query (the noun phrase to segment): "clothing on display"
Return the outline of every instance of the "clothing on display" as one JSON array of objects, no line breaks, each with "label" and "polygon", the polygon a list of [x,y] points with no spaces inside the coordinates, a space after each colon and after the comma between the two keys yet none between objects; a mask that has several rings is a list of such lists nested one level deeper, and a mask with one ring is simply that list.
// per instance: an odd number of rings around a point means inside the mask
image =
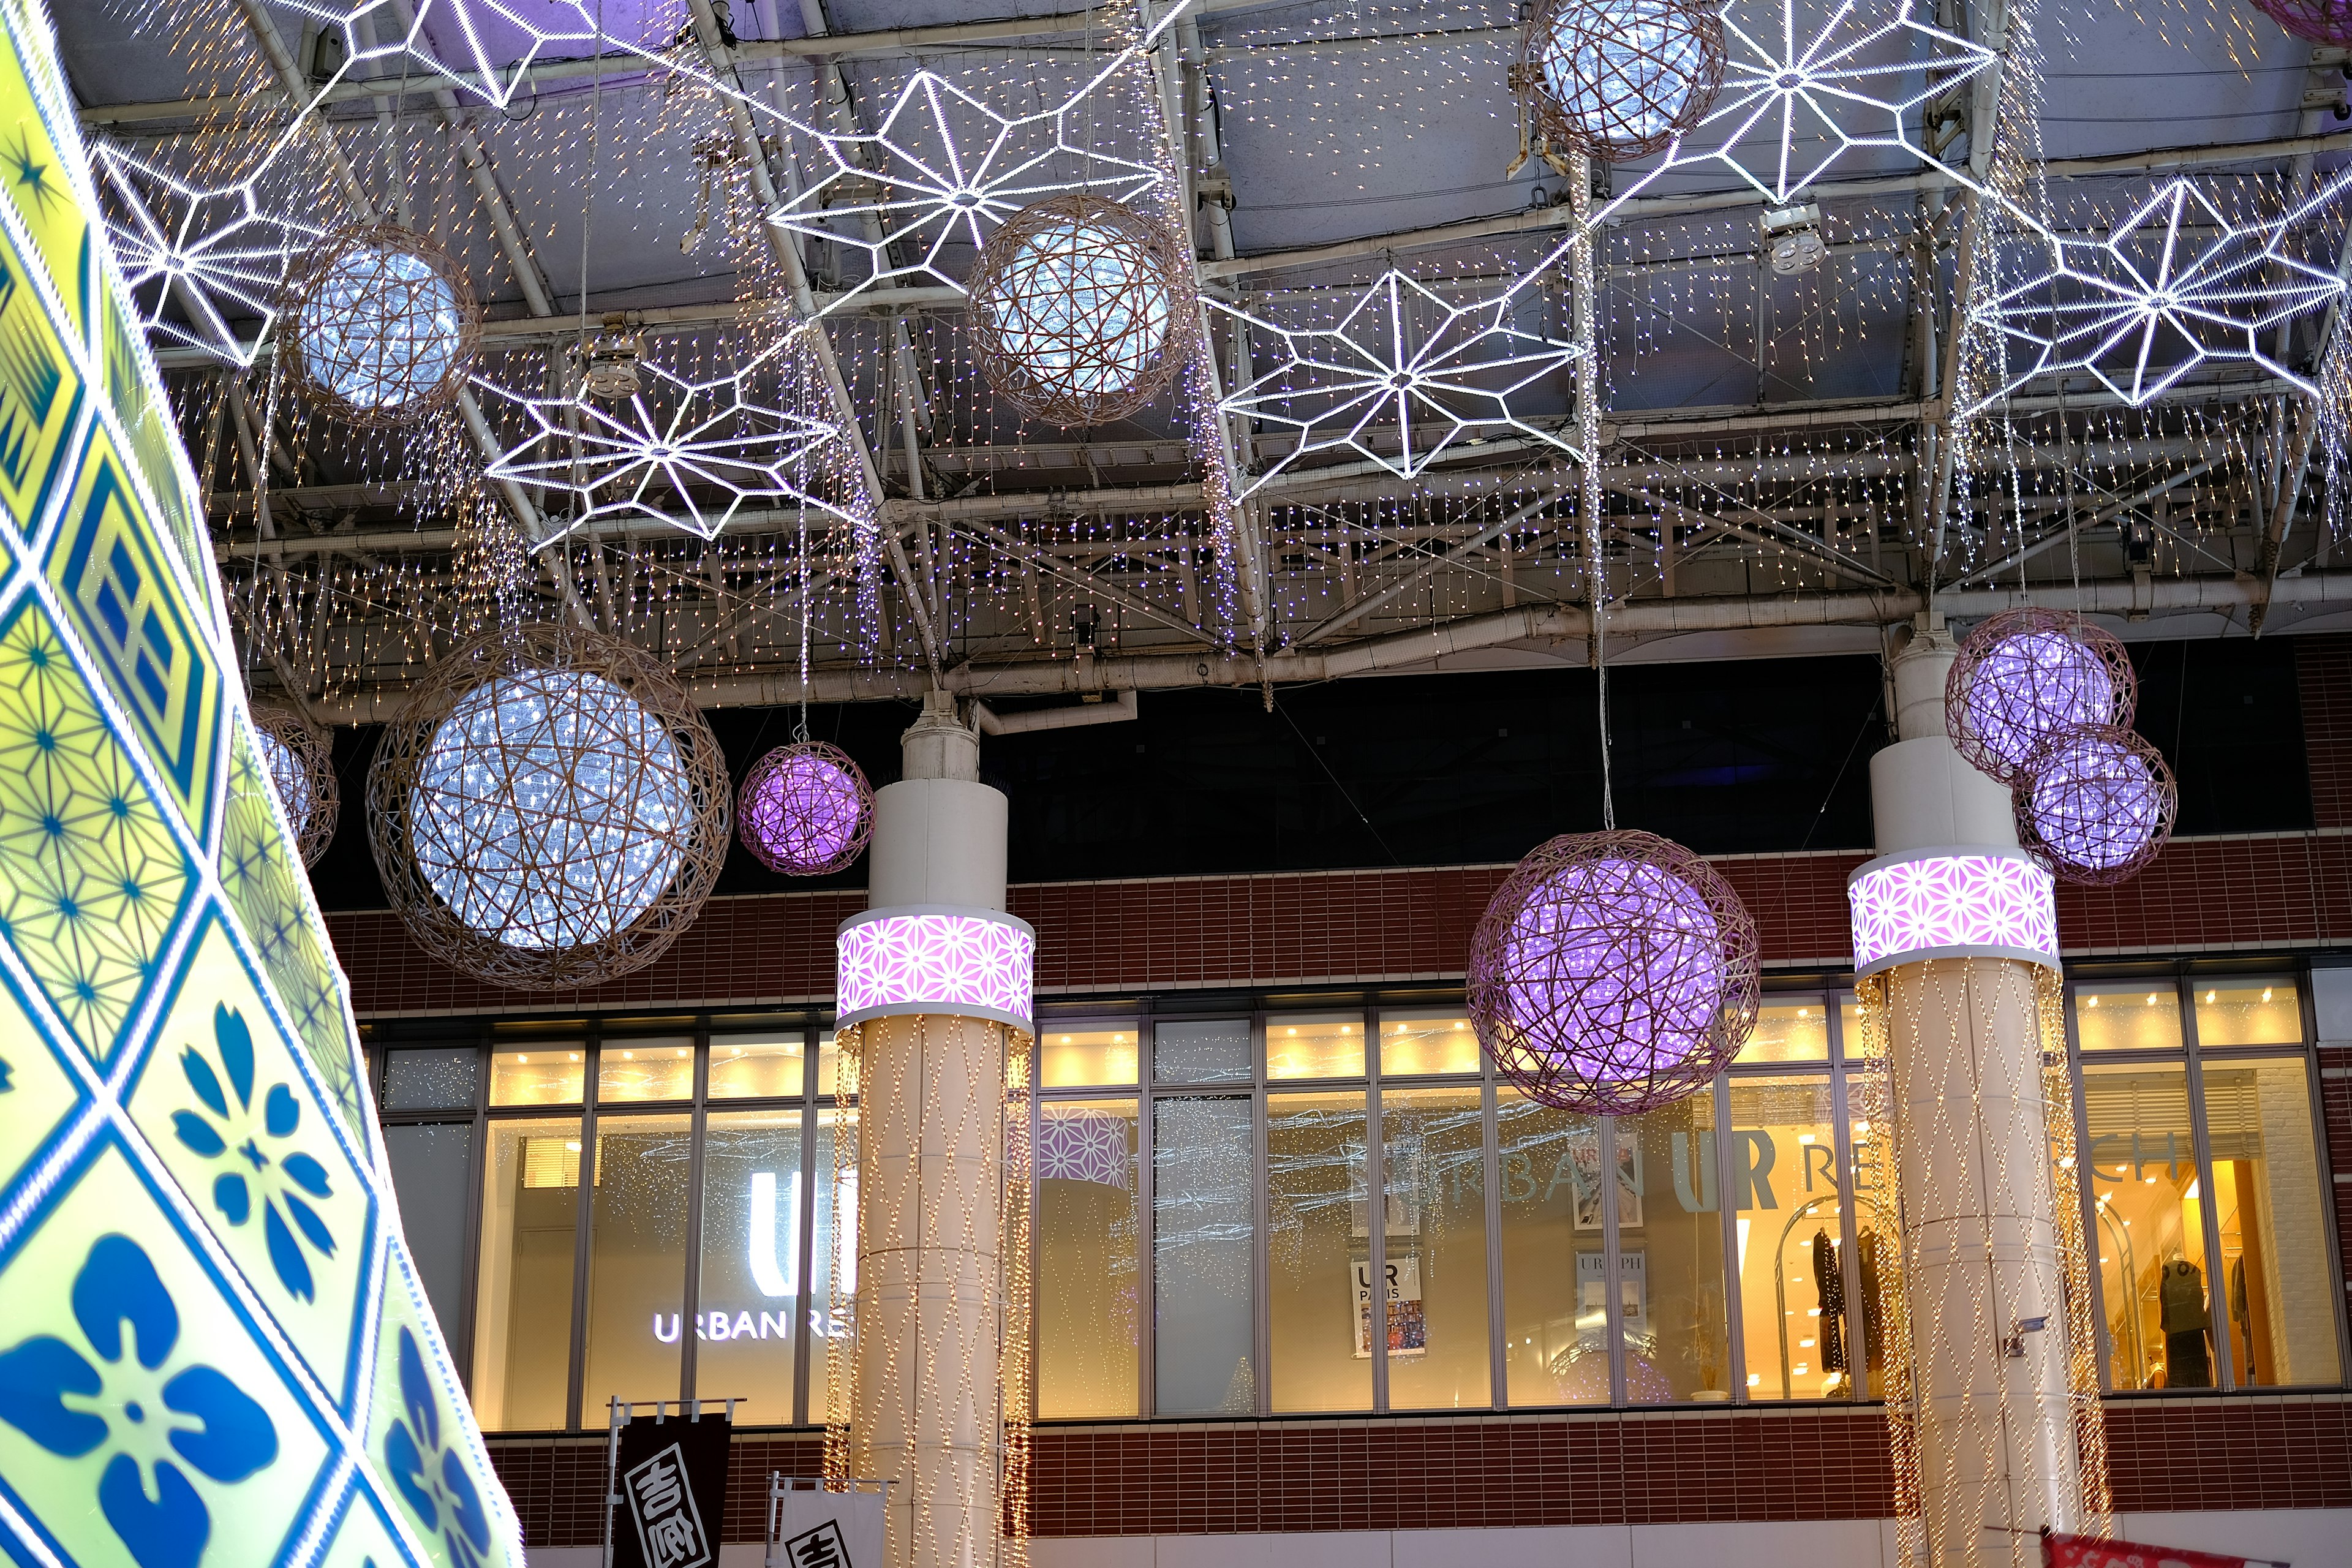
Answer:
[{"label": "clothing on display", "polygon": [[2208,1340],[2210,1321],[2200,1268],[2185,1258],[2177,1258],[2165,1267],[2159,1286],[2160,1327],[2166,1337],[2167,1388],[2209,1387],[2213,1384]]},{"label": "clothing on display", "polygon": [[1833,1373],[1845,1372],[1847,1365],[1843,1336],[1843,1283],[1836,1250],[1824,1229],[1818,1228],[1811,1242],[1812,1264],[1821,1309],[1820,1333],[1823,1371]]},{"label": "clothing on display", "polygon": [[1882,1309],[1881,1305],[1880,1242],[1874,1229],[1864,1228],[1857,1235],[1858,1260],[1862,1295],[1861,1315],[1864,1336],[1865,1369],[1874,1380],[1883,1365]]}]

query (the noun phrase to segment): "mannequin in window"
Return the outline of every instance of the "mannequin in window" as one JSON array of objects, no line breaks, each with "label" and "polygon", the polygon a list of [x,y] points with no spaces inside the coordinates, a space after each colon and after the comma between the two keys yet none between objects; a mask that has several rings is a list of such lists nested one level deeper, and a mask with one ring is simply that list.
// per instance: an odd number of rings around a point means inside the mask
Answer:
[{"label": "mannequin in window", "polygon": [[1836,1250],[1824,1228],[1818,1228],[1811,1241],[1812,1264],[1821,1310],[1819,1337],[1822,1352],[1821,1363],[1825,1373],[1841,1375],[1847,1368],[1843,1339],[1843,1284]]},{"label": "mannequin in window", "polygon": [[1861,1312],[1864,1341],[1865,1367],[1875,1387],[1884,1360],[1880,1295],[1879,1240],[1874,1229],[1864,1227],[1857,1237],[1858,1257],[1862,1292]]},{"label": "mannequin in window", "polygon": [[2211,1387],[2212,1380],[2209,1345],[2210,1320],[2201,1272],[2198,1266],[2175,1253],[2164,1267],[2158,1289],[2161,1330],[2166,1338],[2166,1387],[2174,1389]]}]

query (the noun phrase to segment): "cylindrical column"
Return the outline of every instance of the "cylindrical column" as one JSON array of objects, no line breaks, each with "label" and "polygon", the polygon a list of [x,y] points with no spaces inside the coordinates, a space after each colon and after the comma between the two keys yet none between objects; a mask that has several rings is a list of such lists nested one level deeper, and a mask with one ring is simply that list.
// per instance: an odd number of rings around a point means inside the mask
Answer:
[{"label": "cylindrical column", "polygon": [[951,696],[935,692],[903,740],[904,778],[877,793],[868,910],[841,926],[839,1025],[856,1050],[858,1098],[856,1277],[858,1281],[846,1458],[850,1474],[890,1480],[886,1539],[888,1568],[997,1568],[1006,1561],[1002,1519],[1007,1470],[1006,1418],[1025,1419],[1025,1377],[1006,1378],[1007,1314],[1023,1277],[1008,1255],[1025,1244],[1025,1080],[1034,933],[1005,914],[1006,805],[1002,794],[977,782],[977,734],[957,720]]},{"label": "cylindrical column", "polygon": [[1902,1229],[1898,1301],[1889,1303],[1889,1396],[1905,1546],[1913,1559],[1943,1565],[2038,1562],[2038,1531],[2103,1530],[2104,1455],[2086,1418],[2076,1340],[2088,1322],[2069,1286],[2068,1241],[2080,1242],[2053,1147],[2071,1148],[2070,1099],[2063,1062],[2050,1063],[2046,998],[2058,965],[2053,880],[2017,848],[2007,790],[1964,763],[1944,732],[1943,687],[1956,650],[1947,636],[1920,631],[1894,662],[1899,741],[1874,758],[1872,780],[1880,858],[1854,872],[1849,889],[1864,1011],[1876,1010],[1888,1057],[1876,1110],[1892,1126],[1855,1145],[1864,1172],[1893,1179]]}]

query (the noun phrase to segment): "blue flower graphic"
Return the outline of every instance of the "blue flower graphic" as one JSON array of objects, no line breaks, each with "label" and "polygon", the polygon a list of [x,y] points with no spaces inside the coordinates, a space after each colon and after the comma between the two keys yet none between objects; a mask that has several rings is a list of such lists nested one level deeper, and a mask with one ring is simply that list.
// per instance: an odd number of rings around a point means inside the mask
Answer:
[{"label": "blue flower graphic", "polygon": [[428,1531],[440,1530],[450,1549],[452,1561],[465,1568],[476,1568],[491,1545],[490,1526],[478,1489],[455,1441],[444,1451],[441,1411],[412,1330],[400,1329],[398,1360],[404,1419],[394,1419],[384,1441],[384,1456],[394,1483],[409,1508]]},{"label": "blue flower graphic", "polygon": [[221,1371],[173,1356],[181,1335],[176,1308],[144,1249],[128,1237],[110,1233],[95,1242],[71,1289],[72,1312],[91,1356],[53,1334],[32,1337],[0,1354],[0,1418],[53,1454],[70,1459],[110,1449],[96,1489],[100,1510],[142,1568],[195,1568],[210,1537],[211,1515],[182,1466],[222,1485],[238,1482],[272,1463],[278,1452],[277,1434],[268,1414]]},{"label": "blue flower graphic", "polygon": [[331,1191],[326,1169],[309,1152],[281,1151],[275,1157],[265,1145],[278,1146],[291,1139],[299,1126],[301,1106],[290,1088],[281,1083],[268,1089],[257,1123],[252,1115],[256,1058],[250,1031],[239,1013],[224,1005],[216,1006],[214,1026],[215,1051],[236,1100],[234,1106],[213,1066],[193,1046],[184,1049],[179,1065],[204,1110],[177,1110],[172,1119],[180,1143],[199,1156],[227,1166],[213,1181],[213,1203],[232,1226],[243,1226],[255,1212],[257,1189],[268,1256],[288,1292],[307,1302],[315,1300],[315,1281],[297,1233],[323,1257],[332,1258],[336,1242],[308,1198],[326,1199]]}]

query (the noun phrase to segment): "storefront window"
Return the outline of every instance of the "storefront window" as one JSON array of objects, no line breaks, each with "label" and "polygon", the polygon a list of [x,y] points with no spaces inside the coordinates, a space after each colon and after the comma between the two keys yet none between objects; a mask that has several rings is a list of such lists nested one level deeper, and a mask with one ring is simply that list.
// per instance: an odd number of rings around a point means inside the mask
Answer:
[{"label": "storefront window", "polygon": [[1755,1030],[1737,1058],[1741,1065],[1811,1062],[1825,1063],[1829,1057],[1827,1009],[1820,998],[1816,997],[1783,1003],[1768,1003],[1759,1009]]},{"label": "storefront window", "polygon": [[825,1031],[818,1037],[818,1095],[829,1099],[838,1092],[837,1082],[840,1055],[834,1031]]},{"label": "storefront window", "polygon": [[1138,1301],[1141,1240],[1137,1191],[1138,1101],[1129,1100],[1044,1103],[1034,1153],[1036,1178],[1035,1261],[1037,1413],[1041,1417],[1131,1416],[1140,1414]]},{"label": "storefront window", "polygon": [[574,1105],[582,1102],[585,1074],[584,1047],[577,1043],[562,1043],[523,1050],[497,1052],[492,1058],[489,1103],[492,1107]]},{"label": "storefront window", "polygon": [[462,1357],[466,1320],[462,1295],[466,1258],[467,1210],[476,1180],[471,1159],[475,1127],[466,1124],[387,1125],[382,1131],[406,1242],[418,1277],[453,1354]]},{"label": "storefront window", "polygon": [[1730,1199],[1733,1204],[1748,1398],[1758,1400],[1853,1397],[1846,1355],[1850,1336],[1843,1257],[1843,1227],[1830,1084],[1819,1078],[1735,1079],[1731,1084]]},{"label": "storefront window", "polygon": [[1164,1085],[1195,1085],[1247,1082],[1254,1077],[1250,1021],[1244,1018],[1220,1020],[1158,1020],[1153,1028],[1154,1080]]},{"label": "storefront window", "polygon": [[2305,1036],[2298,991],[2293,979],[2279,977],[2226,982],[2210,981],[2198,984],[2193,993],[2200,1048],[2267,1045],[2300,1045]]},{"label": "storefront window", "polygon": [[1267,1268],[1271,1407],[1275,1412],[1366,1410],[1371,1407],[1372,1317],[1365,1092],[1354,1091],[1270,1094],[1266,1101]]},{"label": "storefront window", "polygon": [[1380,1030],[1381,1071],[1384,1077],[1471,1074],[1481,1069],[1481,1048],[1468,1019],[1457,1011],[1425,1015],[1387,1013],[1382,1016]]},{"label": "storefront window", "polygon": [[1266,1034],[1267,1078],[1274,1079],[1362,1078],[1366,1070],[1362,1018],[1359,1014],[1312,1015],[1276,1015],[1268,1020]]},{"label": "storefront window", "polygon": [[2110,1386],[2119,1389],[2211,1387],[2215,1382],[2207,1280],[2208,1260],[2184,1067],[2085,1065],[2083,1073],[2084,1116],[2088,1133],[2084,1160],[2091,1180],[2095,1234],[2109,1352]]},{"label": "storefront window", "polygon": [[2330,1300],[2337,1288],[2328,1266],[2323,1188],[2313,1135],[2305,1062],[2293,1058],[2205,1060],[2202,1078],[2218,1229],[2218,1248],[2234,1376],[2241,1386],[2336,1384],[2341,1375]]},{"label": "storefront window", "polygon": [[817,1110],[814,1159],[812,1289],[807,1319],[812,1328],[810,1421],[847,1420],[849,1410],[833,1397],[843,1392],[828,1377],[828,1358],[835,1341],[845,1341],[856,1319],[858,1183],[855,1164],[837,1170],[838,1138],[846,1134],[854,1147],[854,1130],[842,1127],[842,1113],[829,1107]]},{"label": "storefront window", "polygon": [[1073,1028],[1046,1026],[1040,1033],[1041,1085],[1044,1089],[1133,1086],[1139,1082],[1139,1038],[1138,1026],[1131,1020],[1111,1025]]},{"label": "storefront window", "polygon": [[782,1425],[792,1422],[795,1328],[803,1304],[803,1234],[802,1110],[715,1111],[708,1119],[703,1149],[701,1252],[695,1328],[698,1332],[696,1389],[704,1399],[740,1398],[735,1419],[747,1425]]},{"label": "storefront window", "polygon": [[1160,1415],[1248,1415],[1255,1409],[1254,1252],[1256,1234],[1253,1103],[1246,1098],[1158,1099],[1153,1105],[1153,1246],[1156,1407]]},{"label": "storefront window", "polygon": [[1625,1346],[1626,1397],[1629,1403],[1716,1402],[1731,1398],[1717,1175],[1715,1096],[1703,1091],[1676,1104],[1618,1121],[1617,1139],[1631,1159],[1631,1195],[1622,1200],[1620,1228],[1621,1330]]},{"label": "storefront window", "polygon": [[[1509,1402],[1515,1405],[1605,1405],[1611,1398],[1607,1328],[1605,1261],[1599,1120],[1537,1104],[1510,1089],[1497,1088],[1497,1122],[1506,1372]],[[1633,1198],[1630,1162],[1617,1181],[1621,1220]]]},{"label": "storefront window", "polygon": [[803,1091],[804,1047],[799,1032],[784,1035],[719,1036],[711,1040],[706,1099],[712,1101],[761,1098],[799,1098]]},{"label": "storefront window", "polygon": [[605,1040],[599,1052],[597,1098],[600,1104],[690,1100],[693,1095],[694,1055],[692,1037]]},{"label": "storefront window", "polygon": [[600,1118],[595,1137],[583,1415],[592,1422],[604,1415],[611,1398],[647,1401],[679,1397],[682,1334],[692,1330],[682,1314],[691,1120],[683,1114]]},{"label": "storefront window", "polygon": [[387,1111],[450,1110],[472,1111],[476,1103],[480,1054],[472,1047],[447,1048],[399,1050],[387,1053],[382,1106]]},{"label": "storefront window", "polygon": [[[1385,1273],[1388,1283],[1388,1403],[1392,1410],[1486,1407],[1491,1404],[1483,1095],[1476,1084],[1459,1088],[1383,1089],[1380,1100],[1386,1178]],[[1358,1244],[1369,1265],[1368,1226]]]},{"label": "storefront window", "polygon": [[2074,994],[2074,1017],[2078,1045],[2084,1052],[2131,1049],[2179,1050],[2182,1037],[2178,993],[2170,978],[2077,984]]},{"label": "storefront window", "polygon": [[472,1397],[480,1424],[488,1430],[558,1429],[566,1424],[582,1134],[577,1118],[492,1122],[489,1131],[475,1308]]}]

